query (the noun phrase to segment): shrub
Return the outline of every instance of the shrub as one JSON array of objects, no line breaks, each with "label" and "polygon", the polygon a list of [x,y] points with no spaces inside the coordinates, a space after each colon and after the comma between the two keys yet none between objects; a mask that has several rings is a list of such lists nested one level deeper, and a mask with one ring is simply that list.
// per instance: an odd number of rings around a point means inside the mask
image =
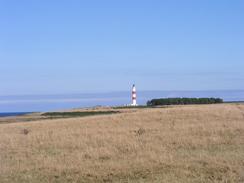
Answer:
[{"label": "shrub", "polygon": [[153,99],[147,102],[148,107],[149,106],[166,105],[179,105],[196,104],[210,104],[223,103],[223,99],[217,98],[162,98],[158,99]]}]

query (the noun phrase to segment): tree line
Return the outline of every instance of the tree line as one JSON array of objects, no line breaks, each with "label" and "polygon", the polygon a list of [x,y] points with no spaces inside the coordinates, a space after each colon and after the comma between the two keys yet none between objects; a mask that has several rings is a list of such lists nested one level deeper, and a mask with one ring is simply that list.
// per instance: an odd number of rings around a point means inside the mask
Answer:
[{"label": "tree line", "polygon": [[161,98],[159,99],[153,99],[147,102],[147,106],[167,105],[179,105],[196,104],[212,104],[223,103],[223,99],[219,98]]}]

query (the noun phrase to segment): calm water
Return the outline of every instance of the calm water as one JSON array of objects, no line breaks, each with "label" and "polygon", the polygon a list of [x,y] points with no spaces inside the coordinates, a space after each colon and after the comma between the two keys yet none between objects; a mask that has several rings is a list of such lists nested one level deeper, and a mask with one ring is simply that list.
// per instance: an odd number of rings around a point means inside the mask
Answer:
[{"label": "calm water", "polygon": [[8,112],[6,113],[0,113],[0,117],[5,117],[14,116],[18,116],[30,113],[28,112]]},{"label": "calm water", "polygon": [[[0,113],[6,113],[7,112],[14,113],[17,111],[31,111],[29,112],[38,111],[46,111],[64,109],[76,108],[80,107],[105,106],[115,106],[129,104],[131,101],[130,91],[120,91],[122,92],[95,93],[77,94],[55,95],[42,95],[8,96],[0,96]],[[176,97],[219,97],[227,101],[244,101],[244,90],[237,90],[227,91],[222,90],[218,91],[138,91],[137,94],[139,104],[146,104],[147,101],[153,98]],[[5,115],[7,114],[0,114]]]}]

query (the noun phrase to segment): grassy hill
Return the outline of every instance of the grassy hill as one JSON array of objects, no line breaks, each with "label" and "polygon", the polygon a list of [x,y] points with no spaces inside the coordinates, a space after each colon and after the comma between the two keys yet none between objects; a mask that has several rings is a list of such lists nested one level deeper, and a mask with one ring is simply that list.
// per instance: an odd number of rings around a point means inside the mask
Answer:
[{"label": "grassy hill", "polygon": [[0,124],[0,182],[32,183],[43,182],[149,182],[244,182],[244,104],[218,104],[216,105],[206,105],[174,106],[166,108],[154,108],[120,109],[120,113],[101,115],[60,119],[38,119],[32,122],[29,117],[28,122],[8,123]]}]

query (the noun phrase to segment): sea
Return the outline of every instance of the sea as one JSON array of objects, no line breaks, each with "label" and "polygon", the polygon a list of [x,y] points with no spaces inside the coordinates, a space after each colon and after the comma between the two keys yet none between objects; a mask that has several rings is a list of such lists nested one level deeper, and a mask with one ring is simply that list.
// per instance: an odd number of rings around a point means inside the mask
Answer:
[{"label": "sea", "polygon": [[0,113],[0,117],[6,117],[15,116],[19,116],[31,113],[29,112],[6,112],[4,113]]},{"label": "sea", "polygon": [[[22,115],[31,112],[40,112],[62,110],[74,108],[79,108],[101,106],[121,106],[126,105],[131,103],[131,91],[118,91],[116,92],[87,93],[65,94],[39,95],[10,95],[0,96],[0,117],[5,116],[11,116]],[[226,90],[204,91],[143,91],[137,90],[137,100],[138,104],[143,105],[149,100],[156,98],[181,97],[216,97],[224,99],[225,102],[234,101],[244,101],[244,90]]]}]

